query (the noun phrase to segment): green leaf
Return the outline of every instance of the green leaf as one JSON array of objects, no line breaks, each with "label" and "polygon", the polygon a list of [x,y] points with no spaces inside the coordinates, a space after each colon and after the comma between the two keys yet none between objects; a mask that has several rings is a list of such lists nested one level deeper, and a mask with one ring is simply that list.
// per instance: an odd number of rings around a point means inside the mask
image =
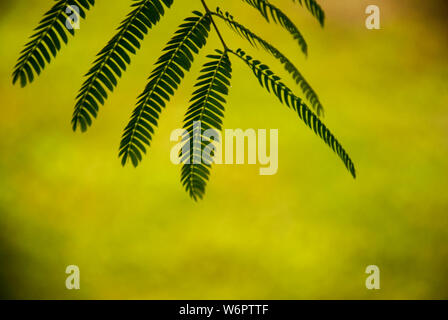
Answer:
[{"label": "green leaf", "polygon": [[278,8],[272,4],[267,0],[243,0],[258,10],[263,17],[269,22],[271,18],[275,23],[279,24],[289,32],[298,43],[303,53],[307,55],[308,51],[307,44],[304,38],[296,26],[286,14],[285,14]]},{"label": "green leaf", "polygon": [[244,26],[234,20],[230,14],[226,12],[225,14],[218,8],[216,13],[213,14],[219,17],[225,21],[235,32],[249,41],[249,43],[255,47],[260,46],[283,64],[286,71],[291,74],[292,77],[301,88],[306,97],[319,116],[323,114],[324,110],[323,106],[320,101],[317,94],[310,85],[294,64],[283,54],[279,50]]},{"label": "green leaf", "polygon": [[306,7],[306,8],[311,12],[314,17],[318,20],[322,27],[324,26],[325,18],[325,13],[317,2],[316,0],[291,0],[296,3],[297,1],[302,7],[304,2]]},{"label": "green leaf", "polygon": [[132,10],[118,28],[118,32],[98,54],[93,66],[86,75],[87,78],[79,92],[72,120],[73,131],[80,127],[82,131],[86,131],[88,127],[92,124],[92,118],[96,118],[99,109],[98,106],[103,105],[108,96],[107,91],[112,92],[123,72],[126,71],[127,66],[131,61],[130,56],[140,49],[140,43],[151,28],[160,21],[161,17],[165,14],[164,4],[169,9],[175,0],[133,0]]},{"label": "green leaf", "polygon": [[22,87],[33,81],[51,61],[51,57],[55,58],[57,54],[61,49],[61,42],[68,43],[68,38],[67,33],[75,35],[75,29],[68,29],[66,25],[67,20],[71,14],[65,13],[68,7],[76,5],[79,9],[80,18],[85,18],[86,14],[84,10],[89,10],[95,4],[95,0],[61,0],[56,2],[53,6],[44,16],[35,30],[36,31],[30,38],[31,40],[25,46],[21,53],[13,72],[13,85],[19,80]]},{"label": "green leaf", "polygon": [[280,81],[280,78],[273,73],[268,67],[257,60],[253,60],[252,57],[246,55],[244,51],[238,49],[236,53],[232,52],[233,53],[240,58],[250,67],[257,78],[261,86],[265,88],[270,92],[274,93],[281,103],[287,106],[297,112],[301,120],[321,138],[338,155],[354,178],[356,178],[356,173],[354,165],[351,159],[345,150],[339,142],[326,126],[321,121],[307,106],[299,97],[295,96],[291,90],[286,85]]},{"label": "green leaf", "polygon": [[230,84],[232,69],[230,61],[227,52],[216,50],[217,55],[208,55],[207,57],[210,61],[204,64],[203,68],[195,86],[197,89],[193,94],[189,107],[184,119],[184,128],[186,132],[183,139],[184,143],[183,149],[184,153],[181,153],[181,161],[183,165],[181,173],[181,181],[186,190],[195,201],[203,198],[206,186],[210,176],[210,171],[212,162],[213,148],[209,138],[206,135],[206,131],[211,130],[215,132],[221,131],[225,109],[224,105],[226,101],[224,96],[228,95]]},{"label": "green leaf", "polygon": [[149,77],[149,81],[143,93],[139,96],[137,106],[132,115],[131,119],[124,132],[120,146],[119,155],[124,166],[130,159],[135,167],[142,160],[142,156],[146,151],[146,147],[150,145],[154,131],[157,126],[160,113],[176,90],[184,77],[184,71],[189,71],[194,60],[194,56],[206,43],[211,23],[210,15],[198,12],[194,12],[194,16],[185,19],[183,23],[176,32],[173,38],[169,41],[157,63],[155,69]]}]

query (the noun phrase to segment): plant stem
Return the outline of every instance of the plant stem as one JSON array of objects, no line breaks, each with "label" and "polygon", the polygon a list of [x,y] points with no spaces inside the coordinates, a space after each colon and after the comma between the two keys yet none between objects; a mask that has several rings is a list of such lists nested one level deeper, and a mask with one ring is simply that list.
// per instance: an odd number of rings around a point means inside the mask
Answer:
[{"label": "plant stem", "polygon": [[224,40],[214,20],[212,12],[209,9],[205,1],[206,0],[201,0],[201,1],[206,12],[209,15],[215,30],[216,30],[218,36],[223,45],[225,52],[229,51],[229,49]]}]

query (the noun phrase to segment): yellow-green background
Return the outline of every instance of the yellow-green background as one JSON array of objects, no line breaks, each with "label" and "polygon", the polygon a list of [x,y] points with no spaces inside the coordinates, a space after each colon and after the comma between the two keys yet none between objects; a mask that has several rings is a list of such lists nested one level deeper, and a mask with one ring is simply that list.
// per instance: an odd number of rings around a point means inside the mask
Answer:
[{"label": "yellow-green background", "polygon": [[[297,116],[262,89],[245,65],[233,58],[234,76],[225,119],[226,128],[279,128],[279,170],[276,176],[258,176],[258,166],[215,166],[205,199],[197,204],[190,200],[179,182],[179,168],[171,163],[169,133],[180,126],[203,57],[220,45],[214,33],[163,116],[149,154],[139,169],[122,168],[116,155],[122,130],[163,46],[184,18],[194,9],[201,9],[200,1],[178,0],[158,26],[153,29],[88,134],[74,134],[69,127],[75,96],[96,53],[102,48],[129,9],[130,1],[98,1],[76,36],[35,83],[24,89],[11,85],[11,72],[24,43],[52,1],[2,1],[0,7],[0,296],[4,298],[56,298],[217,299],[448,298],[447,193],[448,163],[447,20],[444,1],[320,0],[328,18],[323,30],[309,13],[290,0],[271,0],[289,13],[309,42],[309,59],[305,59],[290,36],[276,25],[268,25],[251,7],[239,0],[208,0],[211,9],[219,5],[284,51],[297,65],[318,92],[326,108],[325,122],[348,150],[360,176],[354,181],[336,156],[298,120]],[[228,42],[265,61],[299,92],[277,61],[260,50],[253,49],[219,22]],[[375,3],[381,7],[381,30],[367,30],[364,25],[366,5]],[[65,290],[65,268],[72,263],[81,269],[81,291]],[[372,263],[381,268],[381,290],[370,291],[365,288],[365,268]]]}]

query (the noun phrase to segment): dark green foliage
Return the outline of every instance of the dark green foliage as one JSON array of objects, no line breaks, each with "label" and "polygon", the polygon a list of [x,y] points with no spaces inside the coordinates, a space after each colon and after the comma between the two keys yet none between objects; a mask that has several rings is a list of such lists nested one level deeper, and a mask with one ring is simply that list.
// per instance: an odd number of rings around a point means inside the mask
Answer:
[{"label": "dark green foliage", "polygon": [[353,162],[352,161],[342,146],[330,131],[310,109],[306,105],[301,99],[294,95],[292,91],[283,83],[280,81],[280,77],[276,76],[268,67],[257,60],[253,60],[252,57],[246,55],[242,50],[238,49],[235,55],[239,57],[250,67],[257,78],[258,78],[260,85],[276,95],[280,102],[286,105],[296,111],[301,119],[322,139],[336,152],[352,175],[355,179],[356,174]]},{"label": "dark green foliage", "polygon": [[124,132],[121,143],[119,155],[124,166],[130,159],[135,167],[142,159],[142,154],[146,153],[146,146],[150,146],[155,127],[157,127],[159,116],[168,101],[180,84],[184,76],[184,71],[188,72],[194,59],[194,55],[205,45],[211,23],[210,16],[196,11],[194,16],[189,18],[185,19],[185,23],[181,25],[175,35],[164,49],[164,53],[159,59],[154,70],[149,78],[149,82],[144,91],[139,97],[138,104],[132,115],[131,119]]},{"label": "dark green foliage", "polygon": [[[122,166],[131,163],[136,166],[140,163],[151,144],[161,113],[191,68],[195,57],[205,45],[212,25],[223,46],[223,51],[217,50],[215,54],[209,55],[195,86],[195,90],[184,120],[183,148],[179,155],[182,164],[181,182],[192,199],[198,200],[203,198],[210,175],[215,148],[219,139],[225,113],[226,96],[229,92],[232,68],[228,53],[233,54],[244,61],[251,69],[263,87],[274,94],[284,104],[298,113],[299,117],[328,145],[336,152],[352,175],[356,177],[354,164],[342,146],[318,117],[324,110],[317,95],[295,65],[274,46],[237,21],[228,13],[224,13],[218,8],[216,14],[210,11],[205,0],[197,0],[194,4],[202,5],[204,13],[195,11],[193,16],[185,19],[165,48],[149,78],[143,93],[138,98],[137,105],[123,134],[119,150]],[[72,122],[73,129],[87,130],[97,116],[100,106],[104,105],[109,93],[114,91],[119,79],[130,63],[148,32],[165,14],[166,10],[172,6],[174,0],[132,0],[132,10],[120,25],[116,34],[98,54],[77,97]],[[76,4],[80,9],[80,17],[85,18],[85,12],[94,4],[94,0],[59,0],[42,20],[21,55],[13,73],[13,83],[19,80],[23,86],[32,81],[61,49],[61,41],[68,43],[67,33],[74,34],[74,30],[65,28],[67,6]],[[251,58],[240,49],[233,51],[223,38],[215,21],[215,16],[221,19],[254,47],[260,47],[277,59],[300,87],[316,114],[264,64]],[[267,0],[243,0],[253,7],[269,22],[273,21],[288,31],[298,43],[303,53],[307,54],[307,44],[298,29],[286,14]],[[308,9],[323,27],[325,17],[324,12],[315,0],[292,0]]]},{"label": "dark green foliage", "polygon": [[104,105],[105,101],[108,97],[107,90],[113,91],[117,83],[117,78],[120,78],[127,66],[131,61],[130,54],[135,54],[136,50],[140,49],[140,41],[143,40],[149,29],[158,22],[165,12],[163,4],[168,7],[172,6],[173,0],[135,0],[132,5],[133,9],[119,27],[118,32],[100,52],[98,55],[94,65],[86,75],[87,79],[84,83],[78,95],[72,121],[73,131],[80,127],[83,132],[92,124],[92,117],[95,119],[99,110],[99,104]]},{"label": "dark green foliage", "polygon": [[295,25],[285,13],[278,8],[266,0],[243,0],[258,10],[267,21],[270,22],[270,19],[279,24],[287,30],[293,37],[298,43],[301,49],[306,56],[308,52],[307,44],[304,38],[298,29]]},{"label": "dark green foliage", "polygon": [[306,7],[316,18],[317,18],[322,27],[324,26],[325,16],[324,12],[318,3],[314,0],[291,0],[294,2],[298,2],[302,7],[304,2]]},{"label": "dark green foliage", "polygon": [[56,57],[57,53],[61,50],[61,41],[68,44],[68,33],[74,36],[75,30],[66,27],[66,22],[70,14],[66,13],[67,6],[74,5],[79,6],[79,14],[81,18],[85,18],[86,14],[85,10],[89,10],[95,3],[95,0],[61,0],[56,2],[52,8],[46,13],[31,37],[31,41],[26,44],[14,69],[13,76],[13,81],[14,85],[20,78],[20,83],[22,87],[33,81],[36,75],[39,75],[46,65],[51,62],[51,56]]},{"label": "dark green foliage", "polygon": [[308,100],[319,115],[323,114],[324,109],[316,93],[296,67],[288,58],[272,45],[258,36],[247,28],[235,21],[229,13],[224,13],[218,8],[215,15],[226,21],[229,26],[240,35],[247,39],[251,45],[255,46],[259,45],[277,59],[284,65],[286,71],[291,74],[296,83],[299,84],[303,92]]},{"label": "dark green foliage", "polygon": [[[222,130],[222,126],[225,109],[224,105],[226,101],[224,96],[228,95],[232,69],[230,61],[227,52],[216,50],[217,55],[209,55],[208,57],[211,61],[205,63],[195,86],[197,89],[193,94],[190,106],[185,116],[183,129],[187,130],[183,140],[185,143],[182,150],[186,152],[181,155],[181,160],[183,164],[181,175],[181,180],[186,190],[194,200],[202,199],[204,195],[207,182],[209,179],[213,153],[213,148],[209,137],[205,131],[210,130],[217,132]],[[216,138],[215,142],[219,142]]]}]

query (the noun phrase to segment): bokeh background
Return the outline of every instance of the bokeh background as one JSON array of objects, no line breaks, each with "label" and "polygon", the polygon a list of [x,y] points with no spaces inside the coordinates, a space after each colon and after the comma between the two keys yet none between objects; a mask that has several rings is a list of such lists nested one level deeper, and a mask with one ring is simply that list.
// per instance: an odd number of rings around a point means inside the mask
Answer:
[{"label": "bokeh background", "polygon": [[[11,72],[22,47],[52,0],[4,0],[0,2],[0,297],[14,299],[319,299],[448,299],[448,207],[447,184],[448,174],[447,7],[444,1],[320,0],[328,18],[323,30],[308,12],[289,0],[271,0],[291,15],[309,42],[309,56],[306,60],[288,34],[276,25],[268,25],[251,7],[241,1],[207,0],[211,9],[219,5],[288,54],[318,92],[326,108],[325,121],[353,157],[359,177],[354,181],[336,156],[284,106],[258,86],[257,81],[241,62],[233,58],[234,76],[225,122],[227,128],[279,128],[279,170],[276,176],[258,176],[258,165],[215,166],[205,200],[194,204],[180,185],[180,168],[170,163],[170,132],[180,126],[204,56],[220,46],[214,34],[164,114],[148,156],[138,169],[122,168],[116,155],[122,130],[162,48],[185,16],[194,9],[202,9],[198,1],[178,1],[148,38],[88,134],[72,133],[70,123],[74,100],[96,53],[102,48],[129,9],[130,1],[98,1],[76,36],[34,83],[24,89],[11,85]],[[266,62],[294,88],[280,64],[264,52],[252,48],[219,21],[227,41]],[[81,269],[81,290],[71,292],[65,288],[65,268],[72,263]],[[381,8],[381,30],[366,30],[364,9],[371,3]],[[381,290],[367,290],[365,268],[373,263],[381,269]]]}]

